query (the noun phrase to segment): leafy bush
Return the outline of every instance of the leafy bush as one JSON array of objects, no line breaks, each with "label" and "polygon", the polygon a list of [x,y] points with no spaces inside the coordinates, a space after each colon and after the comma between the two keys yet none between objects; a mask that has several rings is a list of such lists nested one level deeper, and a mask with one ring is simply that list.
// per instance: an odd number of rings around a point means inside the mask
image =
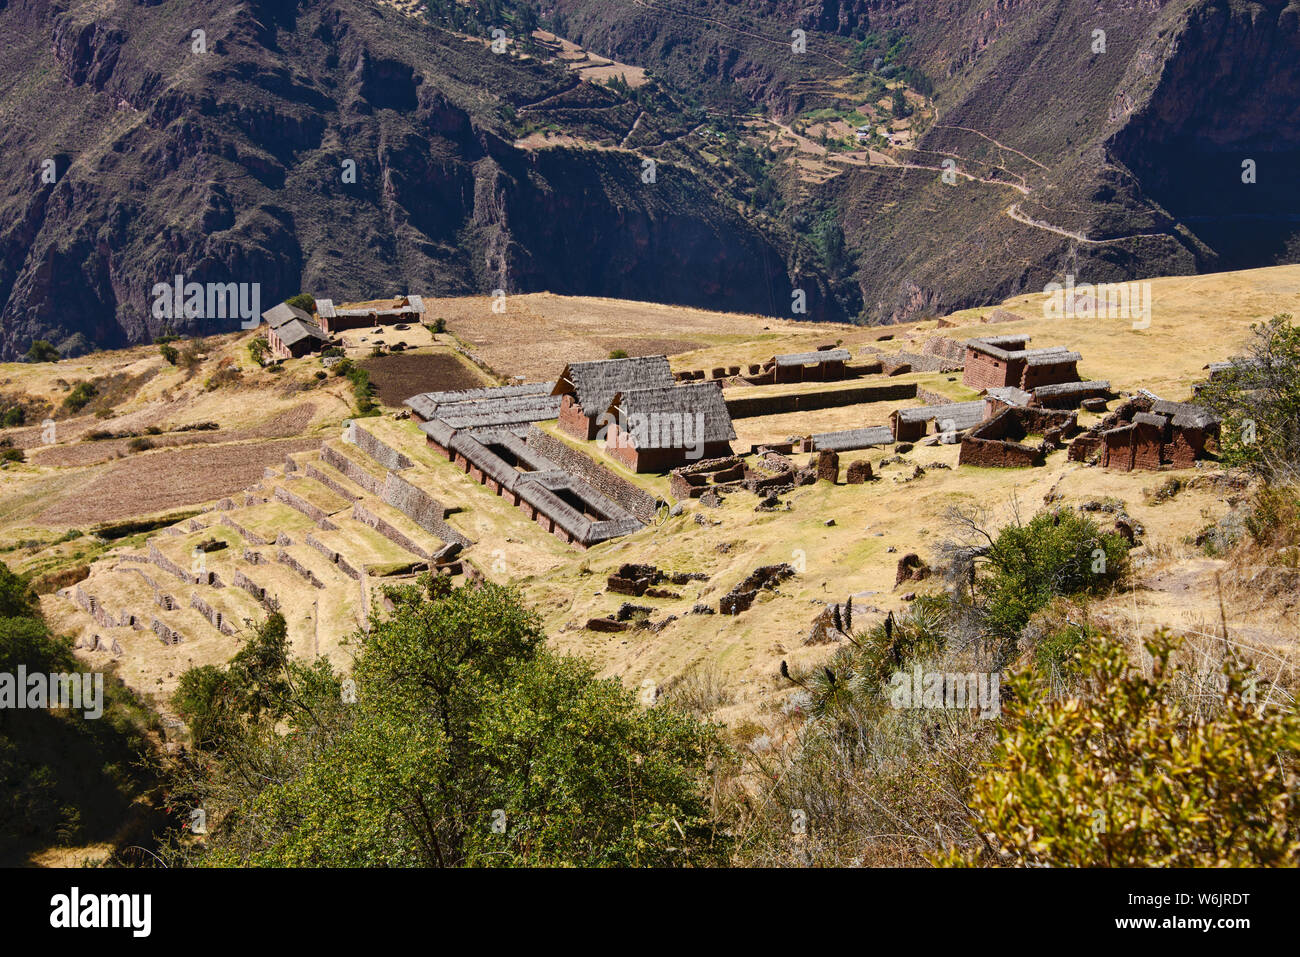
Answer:
[{"label": "leafy bush", "polygon": [[153,448],[154,444],[150,439],[143,437],[135,437],[130,440],[127,447],[133,452],[139,452],[146,451]]},{"label": "leafy bush", "polygon": [[1013,642],[1033,614],[1047,604],[1053,597],[1102,593],[1122,583],[1129,570],[1128,541],[1116,532],[1103,532],[1092,519],[1070,511],[1041,512],[1026,524],[1012,524],[1004,528],[984,555],[986,564],[976,589],[983,608],[986,629],[991,635]]},{"label": "leafy bush", "polygon": [[25,357],[28,362],[56,362],[60,360],[61,355],[58,349],[46,340],[33,340]]},{"label": "leafy bush", "polygon": [[1232,365],[1203,386],[1198,399],[1223,418],[1220,437],[1221,457],[1225,463],[1249,468],[1271,480],[1300,478],[1300,429],[1295,428],[1300,416],[1300,328],[1293,325],[1289,313],[1252,326],[1253,335],[1243,355],[1234,358]]},{"label": "leafy bush", "polygon": [[23,406],[16,404],[8,407],[0,411],[0,428],[8,428],[23,425],[26,419],[26,412]]},{"label": "leafy bush", "polygon": [[81,381],[74,385],[69,394],[65,397],[63,405],[66,410],[73,413],[81,411],[98,393],[96,388],[92,383]]},{"label": "leafy bush", "polygon": [[622,349],[615,349],[610,352],[608,356],[609,359],[625,359],[629,357],[627,351]]},{"label": "leafy bush", "polygon": [[162,343],[159,347],[160,354],[168,364],[173,366],[177,365],[179,354],[179,349],[168,343]]},{"label": "leafy bush", "polygon": [[1170,665],[1175,643],[1160,633],[1146,646],[1152,660],[1149,676],[1131,664],[1123,648],[1113,640],[1083,646],[1078,668],[1085,677],[1076,695],[1060,699],[1025,675],[1012,682],[998,741],[968,802],[989,842],[953,849],[935,859],[938,864],[966,865],[997,861],[1030,866],[1161,866],[1295,866],[1300,863],[1300,795],[1293,784],[1300,741],[1300,718],[1282,709],[1259,706],[1253,680],[1228,659],[1216,711],[1209,716],[1188,716],[1177,704],[1181,669]]},{"label": "leafy bush", "polygon": [[5,448],[0,453],[0,460],[7,462],[13,462],[18,463],[25,462],[25,451],[19,448]]},{"label": "leafy bush", "polygon": [[260,366],[265,366],[270,352],[270,348],[268,340],[263,336],[257,336],[249,342],[248,349],[250,356],[255,363]]}]

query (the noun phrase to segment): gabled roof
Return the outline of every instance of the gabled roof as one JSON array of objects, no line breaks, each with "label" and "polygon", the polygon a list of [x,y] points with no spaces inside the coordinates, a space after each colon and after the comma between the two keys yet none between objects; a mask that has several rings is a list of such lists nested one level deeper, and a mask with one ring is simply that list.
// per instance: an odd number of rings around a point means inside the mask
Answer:
[{"label": "gabled roof", "polygon": [[622,359],[601,360],[567,364],[555,384],[552,395],[572,394],[587,415],[592,416],[606,410],[618,392],[659,387],[671,387],[674,382],[666,355],[659,355]]},{"label": "gabled roof", "polygon": [[273,331],[287,347],[307,338],[312,338],[324,343],[329,342],[329,337],[313,322],[295,317],[274,327]]},{"label": "gabled roof", "polygon": [[[632,416],[670,415],[683,417],[701,415],[703,426],[703,441],[707,443],[732,441],[737,437],[720,388],[712,381],[679,385],[671,385],[655,388],[633,389],[616,394],[607,409],[623,425],[628,425]],[[655,448],[652,443],[641,447]],[[701,436],[693,435],[694,439],[699,440]]]},{"label": "gabled roof", "polygon": [[510,398],[521,396],[544,396],[552,394],[554,382],[546,382],[497,387],[489,387],[463,390],[426,392],[408,398],[403,404],[427,418],[432,417],[442,405],[480,400],[488,400]]},{"label": "gabled roof", "polygon": [[829,362],[848,362],[851,358],[851,353],[846,349],[839,348],[837,349],[821,350],[809,352],[778,355],[773,358],[776,366],[801,366]]},{"label": "gabled roof", "polygon": [[873,446],[894,444],[894,438],[891,430],[883,425],[828,433],[813,434],[812,439],[814,451],[830,450],[838,452],[864,449]]},{"label": "gabled roof", "polygon": [[333,318],[341,316],[368,316],[372,314],[378,318],[413,314],[422,315],[425,311],[422,297],[417,294],[386,299],[354,303],[335,304],[331,299],[316,299],[316,313],[323,318]]},{"label": "gabled roof", "polygon": [[262,313],[262,317],[273,330],[288,322],[295,319],[314,325],[312,316],[303,310],[285,302],[283,302]]},{"label": "gabled roof", "polygon": [[932,420],[945,424],[944,431],[959,431],[970,428],[984,420],[984,399],[966,402],[949,403],[913,408],[898,409],[893,415],[897,416],[898,421],[909,423],[924,422]]},{"label": "gabled roof", "polygon": [[1029,351],[1023,354],[1028,366],[1041,366],[1074,363],[1081,361],[1082,357],[1080,353],[1071,351],[1065,351],[1062,346],[1053,349]]}]

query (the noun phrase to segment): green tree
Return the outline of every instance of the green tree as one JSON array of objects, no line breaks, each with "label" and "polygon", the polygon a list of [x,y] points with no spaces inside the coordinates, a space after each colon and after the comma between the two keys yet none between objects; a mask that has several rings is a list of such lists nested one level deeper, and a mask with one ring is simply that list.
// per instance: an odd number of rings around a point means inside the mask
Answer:
[{"label": "green tree", "polygon": [[200,674],[181,682],[193,713],[218,726],[217,705],[237,718],[238,728],[220,728],[221,744],[195,764],[215,767],[185,787],[220,819],[202,861],[211,864],[346,866],[657,865],[712,863],[723,860],[727,843],[716,835],[706,784],[708,763],[719,747],[715,728],[668,710],[643,709],[620,681],[599,679],[587,663],[546,652],[538,619],[508,590],[491,584],[451,589],[427,577],[423,587],[389,589],[396,611],[356,637],[361,646],[354,668],[356,703],[337,704],[338,679],[322,662],[312,670],[288,661],[279,642],[265,635],[222,675]]},{"label": "green tree", "polygon": [[1223,460],[1228,464],[1248,467],[1271,482],[1300,479],[1300,430],[1295,426],[1300,419],[1300,327],[1293,326],[1291,314],[1283,314],[1251,327],[1253,335],[1243,354],[1234,358],[1228,368],[1219,372],[1202,388],[1198,399],[1222,418],[1220,443]]},{"label": "green tree", "polygon": [[315,301],[313,296],[307,293],[300,293],[286,300],[288,305],[301,309],[309,314],[315,314]]}]

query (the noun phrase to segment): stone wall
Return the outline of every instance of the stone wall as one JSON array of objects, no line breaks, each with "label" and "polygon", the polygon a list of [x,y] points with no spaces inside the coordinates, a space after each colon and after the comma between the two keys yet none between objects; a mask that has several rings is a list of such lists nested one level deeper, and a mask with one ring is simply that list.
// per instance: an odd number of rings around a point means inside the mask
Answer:
[{"label": "stone wall", "polygon": [[328,518],[328,513],[297,495],[282,487],[276,487],[274,495],[275,500],[282,502],[299,511],[318,523]]},{"label": "stone wall", "polygon": [[314,573],[291,555],[282,549],[277,549],[276,561],[286,565],[305,579],[314,587],[318,589],[324,589],[325,585]]},{"label": "stone wall", "polygon": [[1023,362],[1009,363],[973,349],[967,349],[963,378],[963,384],[976,390],[1004,387],[1010,385],[1019,386]]},{"label": "stone wall", "polygon": [[530,428],[526,438],[527,444],[571,474],[581,479],[597,491],[627,510],[645,524],[653,524],[656,514],[656,501],[653,496],[599,464],[586,455],[549,435],[534,425]]},{"label": "stone wall", "polygon": [[362,576],[360,571],[345,560],[340,553],[330,548],[309,533],[304,540],[306,544],[319,552],[349,577],[355,580],[360,580]]},{"label": "stone wall", "polygon": [[358,502],[354,504],[352,514],[353,519],[371,528],[401,547],[423,559],[429,559],[430,555],[409,537]]},{"label": "stone wall", "polygon": [[444,521],[447,510],[440,502],[423,490],[390,471],[387,476],[380,497],[383,502],[402,512],[420,527],[447,543],[454,542],[463,546],[472,545],[471,541]]},{"label": "stone wall", "polygon": [[271,543],[268,540],[250,531],[238,524],[229,515],[223,515],[221,519],[221,523],[235,530],[242,538],[251,544],[264,546]]},{"label": "stone wall", "polygon": [[223,635],[231,635],[235,634],[235,628],[229,624],[221,613],[212,608],[209,604],[196,593],[191,596],[190,606],[196,610]]},{"label": "stone wall", "polygon": [[164,644],[173,645],[181,643],[184,639],[182,634],[154,616],[151,622],[151,628]]},{"label": "stone wall", "polygon": [[267,589],[259,585],[242,572],[237,570],[234,575],[233,582],[235,586],[243,589],[255,598],[268,612],[275,613],[280,610],[280,604],[276,598],[268,594]]},{"label": "stone wall", "polygon": [[382,493],[383,485],[383,480],[379,478],[344,454],[330,446],[323,444],[320,451],[321,460],[326,464],[366,491],[377,496]]},{"label": "stone wall", "polygon": [[387,469],[400,471],[411,467],[413,463],[408,457],[389,446],[359,426],[353,421],[349,427],[344,430],[344,440],[352,444]]},{"label": "stone wall", "polygon": [[887,385],[864,386],[855,388],[809,392],[787,395],[738,398],[726,400],[727,409],[733,419],[791,413],[883,401],[895,401],[914,398],[917,393],[917,386],[912,383],[895,383]]},{"label": "stone wall", "polygon": [[323,470],[311,463],[306,463],[303,468],[304,474],[346,500],[350,502],[356,501],[359,497],[340,482],[326,474]]}]

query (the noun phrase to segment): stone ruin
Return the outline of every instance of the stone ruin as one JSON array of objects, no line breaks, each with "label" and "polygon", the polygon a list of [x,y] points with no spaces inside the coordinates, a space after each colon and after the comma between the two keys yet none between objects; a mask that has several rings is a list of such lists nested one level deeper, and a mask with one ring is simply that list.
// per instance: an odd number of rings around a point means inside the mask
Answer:
[{"label": "stone ruin", "polygon": [[774,590],[779,583],[795,575],[795,569],[787,563],[758,567],[719,600],[719,613],[729,615],[735,615],[747,610],[751,607],[761,590]]},{"label": "stone ruin", "polygon": [[818,453],[816,464],[816,475],[818,481],[828,481],[832,484],[838,484],[839,476],[839,455],[833,450],[823,450]]},{"label": "stone ruin", "polygon": [[666,582],[670,582],[675,585],[685,585],[692,581],[708,581],[708,576],[702,573],[692,572],[665,573],[653,565],[630,563],[622,564],[617,572],[607,577],[607,587],[610,592],[637,597],[645,595],[652,597],[670,598],[679,596],[653,587]]},{"label": "stone ruin", "polygon": [[907,581],[923,581],[933,573],[928,565],[917,553],[908,553],[898,560],[896,571],[895,588]]},{"label": "stone ruin", "polygon": [[840,641],[852,632],[853,610],[851,595],[843,604],[835,603],[827,604],[814,621],[811,629],[804,641],[804,645],[815,645]]},{"label": "stone ruin", "polygon": [[1201,406],[1162,400],[1148,394],[1140,394],[1126,400],[1112,413],[1073,441],[1068,457],[1073,461],[1094,462],[1104,467],[1125,471],[1140,469],[1156,470],[1164,467],[1191,468],[1197,460],[1210,454],[1219,433],[1220,420]]},{"label": "stone ruin", "polygon": [[847,469],[846,476],[846,483],[850,485],[858,484],[862,484],[873,479],[874,475],[870,462],[866,460],[857,460],[850,463]]},{"label": "stone ruin", "polygon": [[[1007,406],[962,436],[958,464],[988,467],[1028,467],[1042,465],[1049,450],[1065,447],[1065,440],[1078,433],[1077,412]],[[1043,434],[1042,442],[1032,446],[1021,441],[1033,434]]]},{"label": "stone ruin", "polygon": [[701,461],[672,470],[670,474],[670,491],[673,497],[680,501],[693,498],[700,498],[710,491],[746,490],[758,494],[771,489],[788,489],[800,483],[797,477],[798,470],[792,461],[777,451],[768,449],[748,464],[739,455]]}]

